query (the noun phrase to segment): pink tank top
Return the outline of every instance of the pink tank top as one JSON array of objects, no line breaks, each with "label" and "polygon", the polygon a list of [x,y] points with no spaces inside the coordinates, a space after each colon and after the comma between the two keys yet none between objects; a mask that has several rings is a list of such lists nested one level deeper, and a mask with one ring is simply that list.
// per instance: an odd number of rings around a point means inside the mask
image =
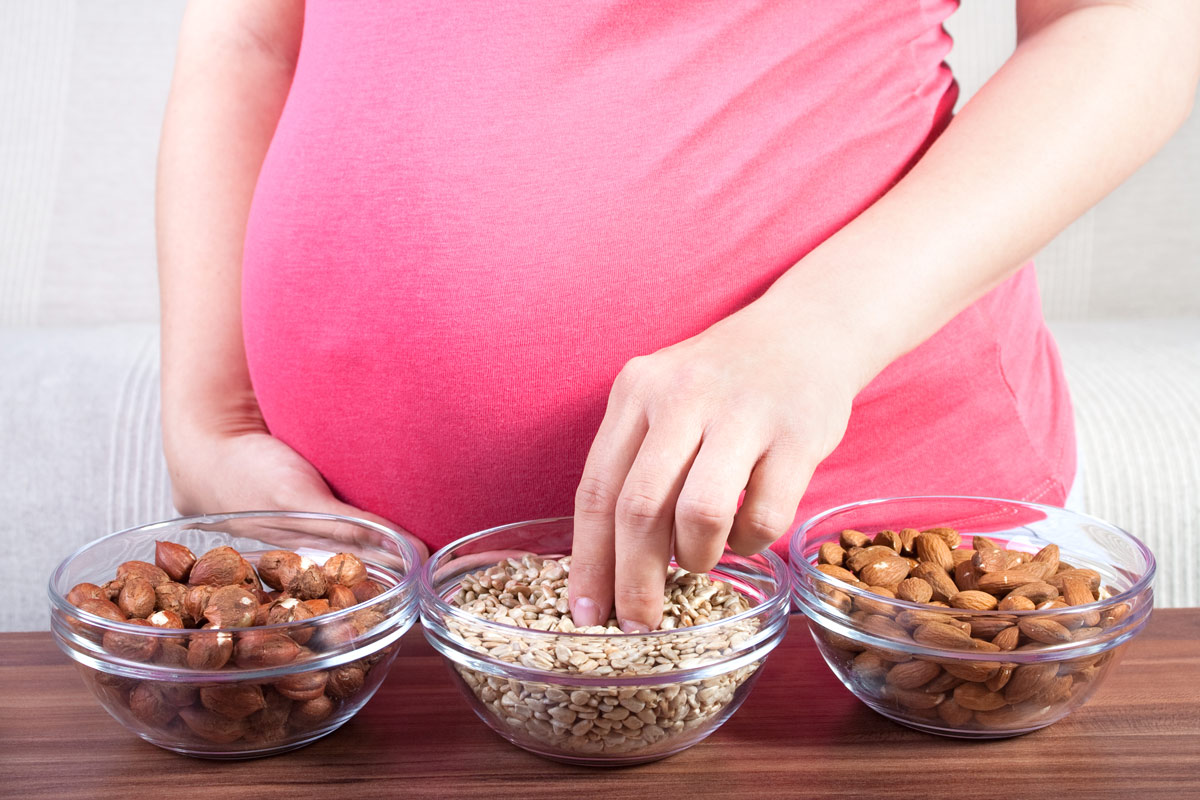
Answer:
[{"label": "pink tank top", "polygon": [[[436,547],[475,530],[512,521],[572,513],[574,492],[613,379],[627,360],[693,336],[758,296],[786,269],[887,191],[949,121],[957,90],[943,59],[952,43],[941,27],[955,0],[701,0],[487,3],[417,1],[309,0],[295,81],[258,182],[245,248],[243,308],[246,346],[255,390],[270,430],[316,466],[343,500],[391,519]],[[1075,470],[1071,409],[1056,350],[1043,322],[1033,270],[1029,266],[888,369],[858,397],[843,444],[818,468],[797,515],[864,498],[925,493],[967,493],[1061,502]]]}]

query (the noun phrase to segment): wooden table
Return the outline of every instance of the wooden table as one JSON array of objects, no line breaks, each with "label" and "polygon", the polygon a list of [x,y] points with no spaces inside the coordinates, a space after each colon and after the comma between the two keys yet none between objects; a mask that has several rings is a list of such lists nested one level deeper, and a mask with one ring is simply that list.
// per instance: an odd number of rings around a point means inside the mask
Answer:
[{"label": "wooden table", "polygon": [[133,800],[169,798],[414,798],[621,798],[710,796],[714,797],[1035,798],[1146,800],[1200,798],[1200,609],[1159,610],[1088,705],[1060,723],[1022,738],[985,742],[958,741],[917,733],[872,713],[840,685],[818,655],[801,617],[795,618],[787,639],[771,656],[754,691],[737,714],[709,739],[677,756],[648,765],[612,770],[572,767],[539,759],[506,743],[477,720],[417,628],[407,634],[399,658],[378,694],[358,716],[332,735],[304,749],[271,758],[240,762],[199,761],[160,750],[131,735],[101,709],[47,632],[0,634],[0,797],[23,800],[76,798]]}]

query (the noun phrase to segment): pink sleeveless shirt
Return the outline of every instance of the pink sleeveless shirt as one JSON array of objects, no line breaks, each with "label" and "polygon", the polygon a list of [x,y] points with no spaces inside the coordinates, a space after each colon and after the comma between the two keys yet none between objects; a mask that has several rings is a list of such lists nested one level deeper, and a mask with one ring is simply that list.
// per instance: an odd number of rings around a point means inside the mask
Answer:
[{"label": "pink sleeveless shirt", "polygon": [[[955,0],[699,0],[489,3],[417,1],[309,0],[294,83],[258,183],[245,247],[243,314],[253,384],[270,430],[315,465],[342,499],[393,520],[435,546],[493,524],[572,513],[573,494],[614,377],[626,361],[692,336],[754,299],[802,256],[885,193],[948,122],[957,91],[943,58],[952,44],[940,26]],[[846,439],[816,472],[797,516],[858,499],[924,493],[969,493],[1061,503],[1074,473],[1073,419],[1057,352],[1043,321],[1033,270],[1028,266],[884,372],[856,400]]]}]

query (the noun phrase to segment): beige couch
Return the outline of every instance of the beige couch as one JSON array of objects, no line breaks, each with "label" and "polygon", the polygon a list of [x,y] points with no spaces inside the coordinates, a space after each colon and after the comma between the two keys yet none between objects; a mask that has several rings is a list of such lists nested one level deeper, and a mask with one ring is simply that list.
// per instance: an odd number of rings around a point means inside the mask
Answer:
[{"label": "beige couch", "polygon": [[[154,156],[182,3],[178,0],[42,0],[0,4],[0,256],[0,630],[46,628],[45,580],[55,563],[78,546],[109,531],[173,515],[160,449],[157,385],[157,320],[152,218]],[[1038,260],[1046,307],[1061,345],[1074,395],[1086,464],[1085,501],[1091,511],[1143,537],[1163,557],[1157,601],[1164,605],[1200,605],[1200,208],[1200,119],[1197,114],[1161,156],[1059,238]],[[957,42],[952,61],[968,94],[1001,62],[1012,45],[1011,2],[969,3],[948,25]]]}]

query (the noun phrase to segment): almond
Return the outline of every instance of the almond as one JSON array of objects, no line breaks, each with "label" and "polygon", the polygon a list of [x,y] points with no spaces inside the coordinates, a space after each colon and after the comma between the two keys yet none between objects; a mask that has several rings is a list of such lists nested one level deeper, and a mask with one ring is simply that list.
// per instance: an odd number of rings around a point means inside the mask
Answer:
[{"label": "almond", "polygon": [[926,532],[919,535],[915,541],[915,547],[918,559],[923,562],[929,562],[935,564],[948,573],[954,568],[954,561],[949,548],[944,540],[938,535]]},{"label": "almond", "polygon": [[1012,625],[998,632],[992,639],[992,643],[996,645],[1003,651],[1010,651],[1015,649],[1019,641],[1020,631],[1016,625]]},{"label": "almond", "polygon": [[899,557],[892,557],[874,561],[862,568],[858,577],[869,585],[888,586],[897,585],[908,576],[910,567],[908,563]]},{"label": "almond", "polygon": [[910,528],[905,528],[900,531],[901,545],[901,553],[905,555],[915,555],[915,538],[920,535],[920,531]]},{"label": "almond", "polygon": [[155,565],[165,572],[173,582],[185,582],[196,559],[195,555],[186,546],[176,543],[165,541],[155,541]]},{"label": "almond", "polygon": [[1125,603],[1121,603],[1111,606],[1103,611],[1100,618],[1099,627],[1106,629],[1113,627],[1123,621],[1128,615],[1131,609],[1129,605]]},{"label": "almond", "polygon": [[1057,675],[1058,669],[1058,663],[1043,663],[1039,664],[1025,664],[1017,666],[1004,689],[1004,696],[1006,701],[1013,704],[1018,703],[1031,697],[1036,693],[1047,683]]},{"label": "almond", "polygon": [[1048,544],[1032,556],[1031,561],[1046,564],[1048,570],[1047,575],[1053,575],[1057,570],[1060,559],[1060,549],[1058,545],[1054,544]]},{"label": "almond", "polygon": [[977,583],[977,588],[982,591],[998,595],[1005,595],[1014,589],[1021,586],[1040,581],[1039,576],[1018,569],[986,573],[979,577]]},{"label": "almond", "polygon": [[880,637],[905,640],[909,637],[907,631],[886,615],[869,614],[862,622],[862,628],[865,632]]},{"label": "almond", "polygon": [[1058,597],[1059,593],[1058,589],[1041,580],[1019,586],[1005,595],[1005,599],[1020,597],[1028,598],[1035,606]]},{"label": "almond", "polygon": [[1084,579],[1088,589],[1093,595],[1100,590],[1101,578],[1100,574],[1094,570],[1088,569],[1073,569],[1069,568],[1058,572],[1047,578],[1046,582],[1062,592],[1064,580],[1072,578],[1080,578]]},{"label": "almond", "polygon": [[986,611],[996,608],[998,602],[994,596],[985,592],[976,590],[959,591],[948,599],[951,607],[977,611]]},{"label": "almond", "polygon": [[975,553],[974,549],[965,548],[951,550],[952,557],[956,566],[964,561],[970,561]]},{"label": "almond", "polygon": [[936,564],[922,563],[911,571],[911,576],[920,578],[929,583],[933,591],[932,600],[937,601],[948,602],[949,598],[959,591],[958,587],[954,584],[947,573]]},{"label": "almond", "polygon": [[974,715],[973,711],[960,705],[952,698],[948,698],[936,707],[939,718],[949,726],[957,728],[961,728],[967,725],[971,720]]},{"label": "almond", "polygon": [[947,527],[937,527],[926,529],[923,533],[935,535],[942,539],[948,549],[952,550],[958,547],[961,543],[961,536],[956,529]]},{"label": "almond", "polygon": [[842,547],[846,549],[853,547],[866,547],[870,542],[870,537],[861,532],[853,530],[843,530],[840,535],[839,542]]},{"label": "almond", "polygon": [[902,689],[915,689],[929,683],[941,673],[941,668],[938,664],[925,661],[914,660],[908,662],[897,664],[890,669],[886,677],[886,683]]},{"label": "almond", "polygon": [[1096,600],[1089,586],[1086,578],[1081,576],[1077,574],[1068,574],[1062,578],[1059,587],[1063,601],[1069,606],[1075,606],[1089,604]]},{"label": "almond", "polygon": [[998,603],[998,609],[1004,611],[1030,611],[1035,609],[1036,605],[1029,597],[1025,596],[1015,595],[1011,592]]},{"label": "almond", "polygon": [[818,564],[824,564],[841,567],[846,556],[846,551],[838,544],[834,542],[825,542],[820,546],[818,556]]},{"label": "almond", "polygon": [[[868,591],[877,596],[856,596],[853,600],[853,608],[871,614],[878,614],[886,616],[894,616],[898,609],[893,604],[882,598],[894,598],[894,593],[885,587],[871,586]],[[336,609],[337,605],[333,599],[333,594],[331,590],[330,596],[331,606]],[[350,594],[351,601],[353,601],[353,594],[348,590],[344,590]]]},{"label": "almond", "polygon": [[998,692],[1002,690],[1010,680],[1016,666],[1015,664],[1003,664],[998,672],[984,682],[989,691]]},{"label": "almond", "polygon": [[957,687],[954,691],[954,700],[962,707],[976,711],[991,711],[1002,707],[1007,704],[1005,697],[999,693],[991,691],[985,686],[979,683],[968,682]]},{"label": "almond", "polygon": [[899,533],[893,530],[883,530],[876,534],[872,541],[873,545],[889,547],[894,553],[900,553],[903,548],[903,541]]},{"label": "almond", "polygon": [[846,567],[853,572],[859,572],[870,563],[883,559],[892,558],[898,558],[897,552],[887,546],[879,545],[873,545],[856,550],[853,554],[848,555],[844,562]]},{"label": "almond", "polygon": [[974,637],[990,639],[1003,630],[1016,625],[1016,617],[1009,615],[973,615],[970,619],[968,624],[970,634]]},{"label": "almond", "polygon": [[971,561],[966,560],[958,562],[954,565],[952,573],[954,582],[959,589],[965,591],[973,590],[977,589],[978,584],[978,580],[980,573]]},{"label": "almond", "polygon": [[901,581],[896,590],[896,597],[907,602],[924,603],[932,599],[933,590],[928,582],[920,578],[910,577]]},{"label": "almond", "polygon": [[941,693],[950,691],[965,681],[964,679],[944,671],[940,675],[927,684],[921,687],[921,690],[930,693]]},{"label": "almond", "polygon": [[1021,633],[1033,641],[1048,644],[1059,644],[1071,641],[1071,632],[1064,626],[1054,620],[1048,619],[1031,618],[1021,620],[1018,624]]},{"label": "almond", "polygon": [[950,625],[937,622],[930,622],[919,626],[913,632],[912,636],[914,640],[929,647],[949,649],[970,649],[972,645],[972,637],[960,629]]},{"label": "almond", "polygon": [[855,583],[859,579],[850,571],[842,567],[830,564],[818,564],[816,570],[831,578],[848,583]]},{"label": "almond", "polygon": [[[896,622],[905,628],[910,630],[927,623],[934,622],[948,625],[962,629],[963,623],[948,614],[930,610],[906,610],[896,615]],[[969,625],[967,625],[967,632],[969,632]]]},{"label": "almond", "polygon": [[942,668],[949,674],[968,682],[980,683],[990,679],[998,673],[1003,665],[999,662],[966,660],[952,661],[942,661]]},{"label": "almond", "polygon": [[976,549],[971,561],[974,567],[981,573],[1001,572],[1008,568],[1008,561],[1004,550],[985,548],[983,549]]},{"label": "almond", "polygon": [[993,550],[1000,550],[999,545],[987,537],[979,535],[975,535],[973,538],[973,546],[974,550],[978,551],[986,549]]},{"label": "almond", "polygon": [[945,699],[945,695],[940,693],[926,693],[919,690],[911,690],[885,684],[882,691],[884,697],[895,701],[906,708],[921,710],[926,709],[933,709]]}]

